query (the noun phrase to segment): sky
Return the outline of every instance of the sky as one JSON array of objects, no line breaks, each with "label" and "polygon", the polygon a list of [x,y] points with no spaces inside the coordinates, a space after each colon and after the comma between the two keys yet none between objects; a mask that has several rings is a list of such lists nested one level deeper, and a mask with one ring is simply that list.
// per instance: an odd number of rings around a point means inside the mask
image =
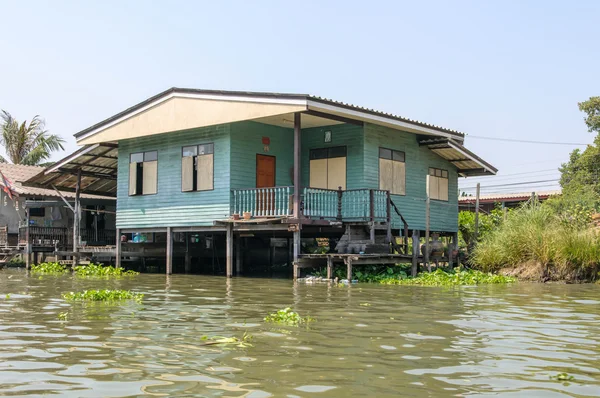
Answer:
[{"label": "sky", "polygon": [[479,181],[483,193],[556,189],[559,175],[557,169],[573,149],[586,146],[530,144],[483,139],[478,137],[588,144],[593,139],[576,104],[600,93],[600,53],[598,49],[600,1],[510,1],[494,2],[472,1],[178,1],[0,1],[0,46],[0,107],[21,121],[41,114],[49,131],[66,138],[65,152],[54,154],[54,161],[77,149],[73,134],[170,87],[306,93],[343,101],[466,132],[465,145],[501,171],[494,177],[460,179],[459,186],[471,194]]}]

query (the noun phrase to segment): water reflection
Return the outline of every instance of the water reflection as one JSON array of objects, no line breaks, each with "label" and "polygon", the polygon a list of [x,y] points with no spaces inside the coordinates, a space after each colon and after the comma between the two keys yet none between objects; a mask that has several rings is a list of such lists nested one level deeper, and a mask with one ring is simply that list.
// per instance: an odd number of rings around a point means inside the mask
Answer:
[{"label": "water reflection", "polygon": [[[147,395],[258,397],[281,396],[379,396],[456,396],[492,394],[502,396],[599,396],[600,386],[600,317],[599,286],[537,285],[495,286],[449,289],[362,285],[340,287],[333,285],[306,285],[278,280],[226,279],[218,277],[143,275],[136,278],[111,281],[29,276],[19,270],[0,271],[0,395],[36,396],[48,392],[70,397],[113,397]],[[107,305],[69,304],[60,299],[62,292],[100,287],[132,289],[145,293],[143,304]],[[264,324],[262,318],[268,313],[287,306],[318,319],[307,329]],[[242,336],[245,331],[253,335],[252,348],[205,346],[201,336]],[[564,383],[549,378],[564,371],[577,380]],[[57,316],[67,312],[66,322]]]}]

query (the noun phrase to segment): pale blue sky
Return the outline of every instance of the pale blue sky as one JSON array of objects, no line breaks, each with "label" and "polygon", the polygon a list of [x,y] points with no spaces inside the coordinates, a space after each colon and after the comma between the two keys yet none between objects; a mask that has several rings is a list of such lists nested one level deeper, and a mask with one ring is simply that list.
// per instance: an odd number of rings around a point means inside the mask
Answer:
[{"label": "pale blue sky", "polygon": [[[68,139],[67,151],[77,149],[72,134],[171,86],[220,89],[309,93],[365,106],[481,136],[589,143],[593,138],[584,125],[576,103],[600,93],[598,37],[600,32],[600,2],[510,1],[497,2],[469,1],[272,1],[172,1],[168,2],[130,1],[0,1],[2,54],[0,58],[0,106],[21,120],[40,113],[46,120],[48,129]],[[499,176],[480,180],[489,185],[558,178],[555,169],[574,147],[496,142],[466,137],[466,146],[501,169]],[[474,186],[476,179],[467,179],[460,182],[463,187]],[[513,190],[531,190],[531,186],[515,186]],[[532,174],[512,174],[548,170]]]}]

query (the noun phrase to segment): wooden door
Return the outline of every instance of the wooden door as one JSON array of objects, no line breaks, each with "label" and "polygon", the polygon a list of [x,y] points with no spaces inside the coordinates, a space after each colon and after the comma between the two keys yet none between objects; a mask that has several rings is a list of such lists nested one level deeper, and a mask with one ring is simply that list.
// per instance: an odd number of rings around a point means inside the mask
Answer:
[{"label": "wooden door", "polygon": [[[256,188],[268,188],[275,187],[275,171],[276,159],[274,156],[262,155],[257,154],[256,161]],[[256,215],[270,215],[275,209],[275,205],[274,200],[275,196],[274,192],[269,193],[264,191],[258,191],[256,201]]]}]

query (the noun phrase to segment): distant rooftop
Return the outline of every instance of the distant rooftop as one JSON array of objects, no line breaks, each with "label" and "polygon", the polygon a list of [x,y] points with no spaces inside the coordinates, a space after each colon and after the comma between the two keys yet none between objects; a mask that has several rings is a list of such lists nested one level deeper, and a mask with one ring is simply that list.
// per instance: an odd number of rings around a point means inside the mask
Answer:
[{"label": "distant rooftop", "polygon": [[[509,193],[495,193],[480,195],[480,203],[501,202],[516,202],[528,200],[534,192],[538,198],[544,200],[551,196],[561,194],[561,190],[551,190],[549,191],[536,191]],[[460,196],[458,200],[460,204],[466,204],[475,203],[477,197],[473,196]]]}]

